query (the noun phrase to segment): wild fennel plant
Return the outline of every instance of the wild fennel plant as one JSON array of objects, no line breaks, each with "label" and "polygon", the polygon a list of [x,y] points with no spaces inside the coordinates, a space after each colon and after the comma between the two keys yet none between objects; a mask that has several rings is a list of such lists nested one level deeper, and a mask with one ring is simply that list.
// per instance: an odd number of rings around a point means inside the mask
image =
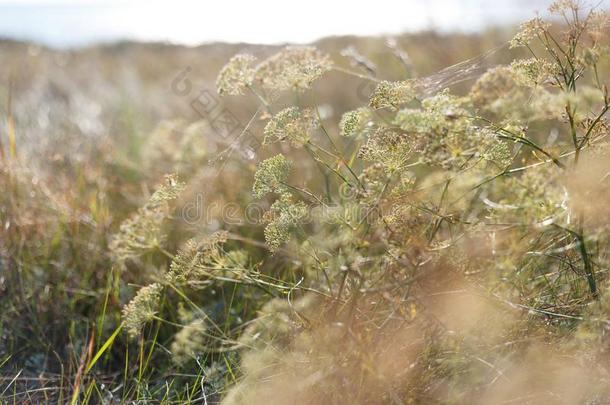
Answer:
[{"label": "wild fennel plant", "polygon": [[[563,21],[559,29],[537,17],[525,24],[509,45],[526,49],[532,57],[494,68],[480,78],[465,96],[452,95],[449,90],[421,98],[423,82],[413,79],[396,82],[380,81],[371,96],[369,105],[344,114],[337,132],[308,111],[320,111],[315,103],[283,108],[263,100],[271,110],[278,109],[265,127],[265,144],[286,141],[294,148],[303,147],[324,174],[331,177],[325,196],[303,186],[289,185],[288,171],[270,163],[276,161],[289,166],[283,154],[262,162],[255,176],[254,192],[261,198],[262,190],[280,195],[269,212],[290,222],[280,230],[268,226],[265,235],[271,252],[288,240],[287,248],[300,259],[294,270],[304,275],[294,289],[308,286],[324,298],[314,303],[317,313],[307,315],[295,308],[297,327],[278,353],[270,357],[267,348],[245,349],[243,380],[231,390],[224,403],[231,404],[270,401],[309,403],[403,403],[433,398],[448,402],[507,398],[500,383],[477,363],[477,353],[488,352],[494,361],[480,360],[491,369],[504,357],[528,350],[529,345],[516,343],[513,349],[493,355],[487,351],[525,327],[558,337],[573,325],[565,320],[582,320],[582,309],[600,298],[600,285],[606,285],[607,226],[587,219],[587,215],[607,216],[607,210],[588,211],[577,194],[597,192],[572,181],[586,160],[609,168],[606,119],[609,103],[607,87],[600,81],[599,68],[608,51],[600,42],[609,25],[605,14],[570,1],[557,1],[549,10]],[[609,395],[594,372],[567,394],[570,399]],[[457,298],[452,311],[450,299],[431,299],[452,287],[459,293],[476,297],[464,307]],[[560,128],[561,138],[543,145],[542,123],[550,121]],[[406,340],[391,346],[392,355],[377,345],[403,333]],[[541,394],[543,384],[516,383],[524,392]],[[248,88],[259,95],[264,94],[264,78],[248,83]],[[330,132],[355,139],[347,143],[331,139]],[[282,86],[303,93],[312,83],[309,79],[306,85]],[[220,88],[238,85],[221,74]],[[555,349],[576,356],[565,345],[555,341]],[[608,176],[591,173],[600,188]],[[509,308],[527,310],[514,318]],[[306,202],[310,213],[307,223],[303,219]],[[282,52],[272,59],[281,67]],[[297,357],[308,364],[299,370]],[[501,308],[489,308],[490,301]],[[437,304],[446,312],[439,315]]]}]

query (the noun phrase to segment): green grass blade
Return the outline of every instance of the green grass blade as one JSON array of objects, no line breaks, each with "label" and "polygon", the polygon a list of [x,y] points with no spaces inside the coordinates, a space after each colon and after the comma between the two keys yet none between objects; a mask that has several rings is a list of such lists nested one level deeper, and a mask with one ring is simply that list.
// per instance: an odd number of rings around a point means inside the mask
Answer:
[{"label": "green grass blade", "polygon": [[103,346],[99,349],[87,367],[84,373],[88,373],[95,364],[104,353],[112,344],[117,335],[119,334],[123,326],[123,324],[121,324],[106,341]]}]

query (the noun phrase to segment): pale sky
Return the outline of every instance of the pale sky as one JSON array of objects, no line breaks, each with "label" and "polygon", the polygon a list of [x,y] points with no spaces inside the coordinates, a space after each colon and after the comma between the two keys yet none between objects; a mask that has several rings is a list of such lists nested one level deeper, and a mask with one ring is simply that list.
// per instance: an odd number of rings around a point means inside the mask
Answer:
[{"label": "pale sky", "polygon": [[151,0],[104,1],[96,0],[0,0],[0,37],[34,40],[49,45],[62,47],[83,45],[101,41],[125,39],[174,42],[188,44],[217,41],[261,43],[309,42],[325,36],[350,34],[361,35],[395,34],[433,28],[445,31],[475,31],[495,24],[510,25],[534,16],[537,11],[544,12],[548,2],[541,0],[393,0],[354,1],[309,0],[293,1],[173,0],[169,1]]}]

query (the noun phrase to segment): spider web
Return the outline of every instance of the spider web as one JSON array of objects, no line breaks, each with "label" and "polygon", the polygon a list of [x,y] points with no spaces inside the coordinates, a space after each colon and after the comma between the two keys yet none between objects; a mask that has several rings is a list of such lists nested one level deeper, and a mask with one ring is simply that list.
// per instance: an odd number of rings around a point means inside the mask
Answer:
[{"label": "spider web", "polygon": [[493,63],[492,57],[499,52],[507,47],[508,42],[506,42],[477,56],[457,63],[441,70],[431,75],[416,79],[418,88],[421,93],[420,95],[427,97],[435,94],[442,90],[463,82],[479,78],[482,75],[489,69],[497,65],[497,63]]}]

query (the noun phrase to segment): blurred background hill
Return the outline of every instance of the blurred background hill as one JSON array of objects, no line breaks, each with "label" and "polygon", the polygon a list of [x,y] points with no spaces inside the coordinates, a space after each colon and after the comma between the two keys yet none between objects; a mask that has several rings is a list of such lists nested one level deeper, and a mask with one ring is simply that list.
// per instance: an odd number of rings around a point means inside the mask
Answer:
[{"label": "blurred background hill", "polygon": [[[4,62],[0,74],[0,111],[4,125],[8,114],[12,115],[21,148],[33,148],[40,153],[40,148],[54,144],[58,137],[62,138],[61,148],[67,148],[66,135],[76,144],[91,142],[91,137],[102,137],[127,130],[145,134],[163,120],[179,118],[189,121],[212,118],[202,116],[202,111],[195,106],[197,98],[214,94],[217,73],[230,57],[237,53],[248,52],[262,60],[283,46],[218,43],[189,46],[161,43],[143,43],[127,41],[69,49],[56,49],[29,42],[5,40],[0,43],[0,59]],[[426,76],[458,62],[478,56],[490,50],[498,49],[482,61],[487,67],[509,60],[508,48],[505,44],[513,29],[505,28],[470,34],[443,34],[432,31],[391,37],[395,44],[388,45],[388,37],[361,37],[353,36],[331,37],[316,41],[314,45],[331,54],[337,63],[347,68],[353,68],[354,52],[372,63],[376,76],[386,79],[402,79],[413,76]],[[372,90],[370,82],[334,72],[317,90],[320,99],[336,110],[328,111],[329,117],[338,120],[342,113],[361,104]],[[229,97],[216,100],[244,122],[251,118],[254,101],[241,97]],[[411,68],[405,66],[401,58],[407,58]],[[188,93],[183,87],[182,79],[188,82]]]}]

